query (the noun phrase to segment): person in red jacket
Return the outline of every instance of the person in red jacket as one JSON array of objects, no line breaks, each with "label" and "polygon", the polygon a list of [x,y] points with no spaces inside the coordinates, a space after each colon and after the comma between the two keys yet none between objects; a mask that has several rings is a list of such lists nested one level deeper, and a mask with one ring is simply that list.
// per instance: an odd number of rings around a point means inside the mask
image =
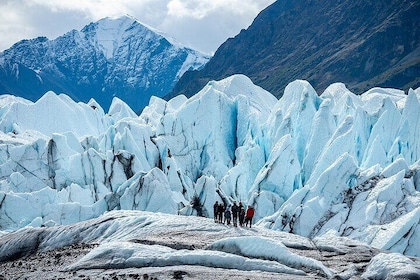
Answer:
[{"label": "person in red jacket", "polygon": [[255,211],[253,207],[252,206],[248,206],[245,217],[245,224],[247,228],[248,225],[248,221],[251,229],[252,226],[252,221]]}]

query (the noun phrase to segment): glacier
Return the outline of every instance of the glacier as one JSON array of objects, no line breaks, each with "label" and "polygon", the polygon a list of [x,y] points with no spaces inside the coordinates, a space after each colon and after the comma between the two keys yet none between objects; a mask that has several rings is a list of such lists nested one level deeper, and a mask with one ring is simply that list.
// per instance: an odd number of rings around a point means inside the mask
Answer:
[{"label": "glacier", "polygon": [[297,80],[286,87],[283,97],[278,100],[270,93],[252,83],[248,76],[234,75],[220,81],[211,81],[199,92],[189,99],[181,95],[168,101],[152,96],[148,105],[139,116],[120,99],[114,97],[108,113],[93,99],[86,103],[76,102],[64,94],[47,93],[36,102],[9,95],[0,95],[0,226],[1,234],[29,227],[50,227],[56,225],[68,225],[99,217],[110,210],[138,210],[174,214],[213,217],[212,206],[216,200],[230,204],[235,201],[254,206],[256,227],[289,232],[313,239],[331,236],[351,238],[381,249],[418,257],[420,250],[420,89],[411,89],[407,94],[397,89],[374,88],[359,96],[352,93],[341,83],[332,84],[319,96],[307,81]]}]

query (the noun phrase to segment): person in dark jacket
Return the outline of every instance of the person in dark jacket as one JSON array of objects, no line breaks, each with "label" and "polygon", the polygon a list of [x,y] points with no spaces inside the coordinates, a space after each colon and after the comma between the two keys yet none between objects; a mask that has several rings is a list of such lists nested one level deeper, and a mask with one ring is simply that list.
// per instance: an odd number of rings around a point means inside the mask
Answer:
[{"label": "person in dark jacket", "polygon": [[223,202],[219,204],[218,209],[218,215],[219,223],[223,223],[223,219],[225,208]]},{"label": "person in dark jacket", "polygon": [[231,209],[229,205],[227,208],[226,206],[225,215],[225,221],[227,225],[230,225],[231,219]]},{"label": "person in dark jacket", "polygon": [[216,201],[213,207],[214,207],[214,221],[217,222],[218,222],[218,201]]},{"label": "person in dark jacket", "polygon": [[245,210],[242,204],[242,202],[239,202],[239,224],[242,228],[244,224],[245,214]]},{"label": "person in dark jacket", "polygon": [[252,225],[252,220],[255,212],[252,206],[248,206],[245,217],[245,224],[247,228],[249,222],[249,224],[251,229]]},{"label": "person in dark jacket", "polygon": [[239,208],[236,203],[235,201],[234,203],[231,210],[232,210],[233,224],[236,228],[237,227],[238,217],[239,212]]}]

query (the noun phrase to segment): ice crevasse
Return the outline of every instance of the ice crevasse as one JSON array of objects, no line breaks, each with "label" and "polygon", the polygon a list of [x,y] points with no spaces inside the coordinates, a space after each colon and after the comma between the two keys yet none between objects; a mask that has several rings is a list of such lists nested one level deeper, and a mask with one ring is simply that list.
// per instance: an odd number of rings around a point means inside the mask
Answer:
[{"label": "ice crevasse", "polygon": [[66,96],[48,92],[37,103],[6,95],[0,97],[0,230],[8,231],[27,226],[44,226],[72,223],[96,217],[109,210],[130,209],[189,215],[213,216],[212,208],[215,201],[230,203],[241,201],[256,208],[255,222],[260,226],[291,232],[313,238],[327,233],[354,238],[384,249],[419,257],[420,231],[420,89],[411,90],[407,93],[394,89],[374,88],[360,95],[353,94],[341,83],[332,84],[319,96],[308,82],[297,79],[286,87],[283,97],[278,100],[270,93],[252,83],[245,75],[235,75],[220,81],[211,81],[193,97],[178,96],[168,101],[153,96],[139,117],[122,101],[115,98],[107,114],[93,99],[87,104],[75,102]]}]

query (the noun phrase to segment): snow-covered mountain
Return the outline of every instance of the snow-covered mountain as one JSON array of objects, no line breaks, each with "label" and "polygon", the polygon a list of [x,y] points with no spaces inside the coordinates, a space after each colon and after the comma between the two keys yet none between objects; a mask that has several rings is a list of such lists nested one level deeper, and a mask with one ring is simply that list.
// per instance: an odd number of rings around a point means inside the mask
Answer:
[{"label": "snow-covered mountain", "polygon": [[50,90],[60,93],[64,92],[75,100],[86,102],[92,97],[104,108],[108,108],[113,97],[118,97],[126,102],[133,110],[138,111],[148,104],[151,95],[162,96],[167,94],[185,71],[199,69],[208,61],[209,57],[205,55],[176,43],[174,39],[142,24],[130,16],[125,16],[118,18],[105,18],[84,27],[81,31],[73,30],[53,40],[42,37],[30,40],[24,40],[17,43],[9,49],[0,54],[0,93],[8,93],[34,101]]},{"label": "snow-covered mountain", "polygon": [[115,97],[107,114],[93,99],[87,104],[75,102],[65,95],[48,93],[35,103],[12,96],[0,96],[0,227],[4,232],[28,226],[67,225],[97,217],[109,210],[124,209],[213,217],[213,205],[216,200],[228,203],[239,201],[256,208],[255,221],[262,227],[290,232],[311,238],[328,235],[348,237],[368,243],[375,247],[418,257],[420,250],[420,89],[410,90],[408,94],[396,89],[373,88],[360,96],[354,95],[342,84],[332,84],[319,97],[307,81],[298,80],[289,84],[280,100],[251,82],[246,76],[235,75],[223,80],[209,82],[199,93],[188,99],[181,95],[167,102],[154,96],[139,117],[123,102]]}]

